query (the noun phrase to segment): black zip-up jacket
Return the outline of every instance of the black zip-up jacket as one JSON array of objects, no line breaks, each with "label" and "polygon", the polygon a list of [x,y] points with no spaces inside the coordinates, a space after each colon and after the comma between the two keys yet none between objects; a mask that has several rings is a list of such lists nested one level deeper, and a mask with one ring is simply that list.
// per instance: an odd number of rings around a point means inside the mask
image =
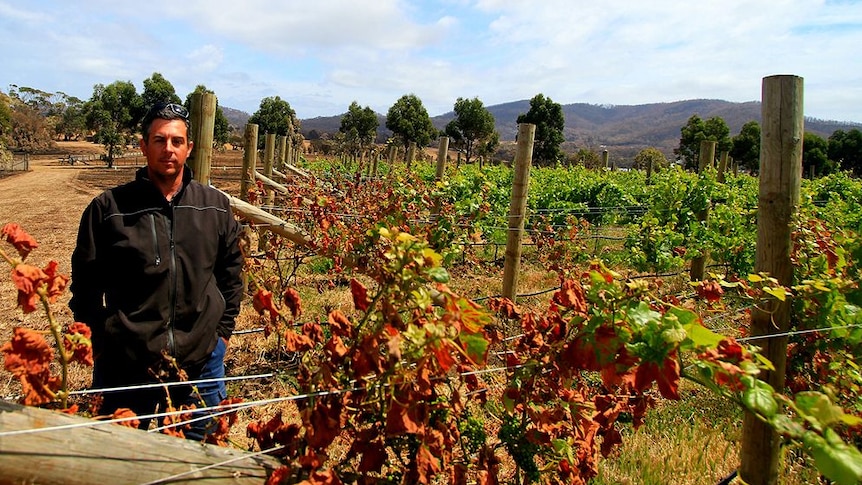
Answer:
[{"label": "black zip-up jacket", "polygon": [[115,366],[130,378],[145,376],[148,368],[162,360],[162,351],[167,350],[184,369],[195,375],[214,349],[218,337],[229,338],[232,334],[242,295],[242,255],[238,247],[239,225],[233,217],[227,197],[216,190],[192,180],[191,170],[186,165],[182,187],[170,203],[147,177],[147,167],[138,170],[134,181],[106,191],[94,199],[83,213],[72,261],[71,299],[69,305],[76,320],[87,324],[92,328],[95,358],[107,366]]}]

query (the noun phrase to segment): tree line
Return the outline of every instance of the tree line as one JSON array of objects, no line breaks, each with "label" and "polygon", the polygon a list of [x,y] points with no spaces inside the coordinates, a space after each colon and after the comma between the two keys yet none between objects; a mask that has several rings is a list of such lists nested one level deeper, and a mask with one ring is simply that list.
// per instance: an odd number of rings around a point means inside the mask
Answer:
[{"label": "tree line", "polygon": [[[159,102],[172,102],[190,107],[192,94],[213,92],[200,84],[182,101],[172,84],[158,72],[143,81],[143,91],[139,94],[131,81],[117,81],[107,85],[95,84],[91,98],[85,101],[61,92],[51,93],[28,87],[10,86],[7,94],[0,92],[0,149],[33,152],[46,149],[57,139],[71,140],[84,138],[105,145],[108,165],[126,145],[136,145],[139,123],[149,107]],[[413,144],[422,148],[441,136],[449,136],[451,147],[463,153],[466,164],[478,157],[492,156],[501,144],[494,117],[479,98],[458,98],[453,107],[455,117],[441,131],[435,128],[421,100],[414,94],[404,94],[390,107],[385,117],[385,125],[393,134],[389,142],[406,148]],[[689,169],[697,168],[700,141],[711,140],[717,143],[716,153],[726,152],[744,169],[757,173],[759,167],[760,127],[757,121],[747,122],[736,136],[731,137],[727,123],[720,116],[703,120],[695,113],[681,129],[679,147],[674,150],[675,162]],[[536,165],[575,164],[596,167],[601,163],[599,153],[583,147],[572,154],[563,153],[565,119],[562,106],[540,92],[531,99],[529,110],[517,117],[517,123],[531,123],[536,125],[533,159]],[[806,174],[825,175],[841,169],[862,175],[862,131],[853,128],[848,131],[836,130],[827,140],[813,133],[806,133],[803,142],[803,163]],[[330,137],[337,151],[357,158],[376,144],[379,125],[378,114],[354,100],[342,117],[339,132]],[[293,146],[300,147],[303,141],[300,122],[289,103],[278,96],[264,98],[248,122],[258,125],[259,132],[287,136]],[[234,146],[243,146],[242,127],[231,127],[221,108],[217,106],[214,139],[217,147],[231,142]],[[670,162],[657,148],[645,148],[633,158],[633,168],[668,166]]]},{"label": "tree line", "polygon": [[[695,169],[698,163],[700,142],[706,140],[715,141],[717,157],[724,150],[742,168],[755,173],[759,171],[761,133],[760,123],[753,120],[744,124],[737,135],[732,137],[725,121],[719,117],[714,117],[704,120],[697,115],[692,115],[681,129],[680,145],[674,152],[687,169]],[[835,131],[827,139],[810,132],[805,132],[803,142],[803,171],[805,175],[823,176],[841,170],[849,171],[858,176],[862,174],[862,131],[854,128],[847,131],[840,129]]]}]

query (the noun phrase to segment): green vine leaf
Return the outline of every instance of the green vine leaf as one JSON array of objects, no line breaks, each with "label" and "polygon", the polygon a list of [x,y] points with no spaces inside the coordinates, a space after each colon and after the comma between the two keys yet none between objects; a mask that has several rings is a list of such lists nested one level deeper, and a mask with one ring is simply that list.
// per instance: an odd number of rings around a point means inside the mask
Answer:
[{"label": "green vine leaf", "polygon": [[742,396],[743,401],[748,408],[767,418],[771,418],[775,416],[778,410],[778,404],[774,397],[774,391],[771,386],[761,381],[755,381],[755,385],[745,390]]}]

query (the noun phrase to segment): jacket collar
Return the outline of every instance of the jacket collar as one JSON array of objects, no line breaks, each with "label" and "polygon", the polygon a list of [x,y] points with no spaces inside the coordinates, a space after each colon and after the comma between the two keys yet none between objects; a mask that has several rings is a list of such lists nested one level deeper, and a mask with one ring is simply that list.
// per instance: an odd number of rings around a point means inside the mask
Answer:
[{"label": "jacket collar", "polygon": [[[184,165],[182,185],[180,189],[172,200],[176,201],[181,197],[184,192],[186,187],[190,184],[193,179],[192,169],[188,165]],[[149,177],[148,172],[148,166],[144,166],[136,170],[135,180],[145,183],[156,189],[155,185]]]}]

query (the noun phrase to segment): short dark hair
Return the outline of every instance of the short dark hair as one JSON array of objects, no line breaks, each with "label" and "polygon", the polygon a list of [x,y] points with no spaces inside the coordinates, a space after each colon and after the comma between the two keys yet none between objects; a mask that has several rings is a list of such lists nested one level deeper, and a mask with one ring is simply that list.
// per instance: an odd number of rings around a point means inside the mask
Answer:
[{"label": "short dark hair", "polygon": [[160,102],[152,106],[148,111],[141,122],[143,141],[148,141],[149,132],[152,124],[155,119],[173,120],[178,119],[183,120],[187,128],[187,137],[190,141],[192,134],[192,129],[188,110],[180,104],[165,102]]}]

